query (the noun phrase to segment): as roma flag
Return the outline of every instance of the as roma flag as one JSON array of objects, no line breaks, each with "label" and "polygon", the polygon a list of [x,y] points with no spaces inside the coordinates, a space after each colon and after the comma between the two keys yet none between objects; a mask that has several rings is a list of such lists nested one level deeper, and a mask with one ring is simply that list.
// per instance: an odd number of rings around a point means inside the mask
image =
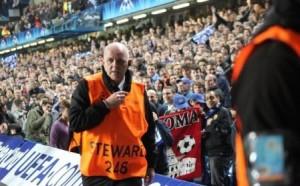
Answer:
[{"label": "as roma flag", "polygon": [[192,108],[183,110],[165,115],[159,118],[164,121],[165,125],[170,129],[173,136],[174,140],[173,146],[167,152],[169,167],[169,176],[185,180],[190,180],[197,177],[201,176],[202,172],[201,151],[201,132],[202,126],[199,108]]}]

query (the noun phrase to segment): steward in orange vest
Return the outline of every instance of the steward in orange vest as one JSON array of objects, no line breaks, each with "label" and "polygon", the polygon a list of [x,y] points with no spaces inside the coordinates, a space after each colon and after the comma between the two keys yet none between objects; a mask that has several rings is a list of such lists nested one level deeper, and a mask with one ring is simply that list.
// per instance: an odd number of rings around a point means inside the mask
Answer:
[{"label": "steward in orange vest", "polygon": [[[145,177],[149,168],[154,168],[156,155],[155,150],[155,125],[149,103],[145,93],[144,86],[138,83],[132,82],[130,72],[123,68],[125,76],[119,85],[112,80],[110,76],[116,77],[120,74],[112,74],[127,61],[119,58],[124,54],[120,53],[120,45],[115,43],[108,46],[111,47],[103,53],[110,56],[105,63],[101,73],[97,73],[87,77],[81,81],[72,96],[70,112],[70,128],[74,133],[69,148],[71,150],[78,149],[81,155],[80,169],[82,174],[83,181],[83,185],[108,185],[125,181],[129,185],[138,185],[142,184],[141,179]],[[122,101],[115,105],[119,97],[113,97],[123,94]],[[131,181],[136,178],[139,178],[136,183]],[[111,72],[106,72],[106,68]],[[118,90],[122,88],[123,91]]]},{"label": "steward in orange vest", "polygon": [[[300,182],[300,137],[299,133],[300,129],[300,50],[300,0],[275,0],[269,16],[266,20],[265,26],[262,30],[239,54],[236,59],[232,76],[233,80],[232,96],[233,100],[233,106],[237,112],[237,116],[236,155],[236,178],[238,186],[247,186],[252,184],[249,175],[249,161],[245,152],[244,143],[245,136],[250,132],[263,133],[277,133],[282,134],[284,140],[285,160],[285,169],[286,177],[282,185],[298,185]],[[272,185],[277,185],[275,181]]]}]

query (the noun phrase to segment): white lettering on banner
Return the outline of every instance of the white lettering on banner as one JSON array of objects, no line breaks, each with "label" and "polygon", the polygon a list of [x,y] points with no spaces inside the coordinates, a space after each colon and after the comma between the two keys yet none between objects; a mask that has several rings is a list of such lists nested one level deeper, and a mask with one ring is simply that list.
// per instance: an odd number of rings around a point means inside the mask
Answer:
[{"label": "white lettering on banner", "polygon": [[10,170],[12,167],[19,159],[21,157],[29,151],[22,152],[18,151],[21,149],[19,148],[15,148],[17,149],[12,150],[6,147],[0,149],[1,152],[5,152],[0,155],[0,168],[4,168],[8,170]]},{"label": "white lettering on banner", "polygon": [[[18,141],[11,137],[0,135],[0,182],[10,186],[82,186],[82,182],[79,167],[80,158],[79,154],[72,153],[51,147],[24,141]],[[195,184],[190,183],[180,180],[172,179],[168,177],[156,174],[154,180],[151,186],[168,185],[179,185],[194,186]],[[129,153],[129,147],[116,147],[114,150],[115,155],[139,155],[139,147],[133,147],[131,153]],[[193,161],[187,161],[190,167],[187,171],[190,172],[193,168]],[[123,171],[121,164],[119,171]]]},{"label": "white lettering on banner", "polygon": [[[190,111],[182,112],[182,114],[178,114],[181,112],[179,112],[175,114],[169,114],[171,115],[167,117],[165,116],[159,118],[164,121],[167,127],[171,130],[185,127],[191,125],[200,121],[199,118],[199,114],[196,110],[192,110]],[[170,117],[171,116],[173,117]]]},{"label": "white lettering on banner", "polygon": [[81,176],[79,168],[79,155],[65,151],[42,145],[36,144],[32,147],[26,150],[21,151],[22,147],[18,147],[13,149],[6,145],[2,142],[0,142],[0,174],[1,176],[0,181],[6,184],[11,185],[24,185],[29,186],[33,185],[42,186],[52,186],[56,185],[73,186],[78,186],[82,185]]}]

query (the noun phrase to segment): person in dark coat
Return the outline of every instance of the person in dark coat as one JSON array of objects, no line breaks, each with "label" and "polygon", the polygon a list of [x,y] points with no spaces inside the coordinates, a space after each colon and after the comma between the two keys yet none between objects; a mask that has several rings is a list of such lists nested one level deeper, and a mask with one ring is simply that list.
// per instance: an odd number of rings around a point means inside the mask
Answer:
[{"label": "person in dark coat", "polygon": [[[281,185],[297,185],[300,181],[300,139],[299,135],[300,125],[299,127],[300,119],[299,115],[300,111],[300,86],[299,82],[300,76],[300,38],[300,0],[272,0],[273,4],[267,15],[264,23],[258,31],[254,39],[267,33],[268,30],[273,29],[272,33],[267,35],[270,38],[261,43],[255,45],[253,50],[243,63],[243,67],[237,60],[235,63],[235,67],[233,71],[233,86],[232,91],[233,105],[236,110],[239,120],[238,127],[238,131],[242,140],[251,132],[258,134],[268,132],[269,134],[276,133],[281,135],[284,141],[283,146],[285,153],[284,158],[286,174],[286,183]],[[246,174],[241,175],[243,171],[239,171],[243,164],[242,158],[237,159],[237,180],[242,177],[241,182],[247,178]],[[255,42],[251,42],[246,46],[247,48]],[[242,55],[244,50],[239,53]],[[284,38],[280,38],[283,34]]]},{"label": "person in dark coat", "polygon": [[231,116],[228,109],[222,106],[220,100],[221,96],[217,90],[211,90],[206,93],[206,103],[209,110],[207,112],[205,117],[206,121],[206,125],[202,132],[204,143],[205,152],[208,157],[209,164],[211,175],[211,186],[222,186],[229,185],[228,171],[231,165],[233,152],[231,140],[231,129],[232,121]]}]

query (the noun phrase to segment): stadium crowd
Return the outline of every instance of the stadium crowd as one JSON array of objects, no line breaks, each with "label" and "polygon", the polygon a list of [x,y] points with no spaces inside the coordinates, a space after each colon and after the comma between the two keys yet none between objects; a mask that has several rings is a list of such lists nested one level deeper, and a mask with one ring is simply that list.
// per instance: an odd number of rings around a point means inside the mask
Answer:
[{"label": "stadium crowd", "polygon": [[16,9],[20,10],[20,16],[18,19],[14,18],[14,20],[10,21],[6,24],[0,26],[0,39],[8,37],[30,29],[37,28],[49,28],[62,22],[70,15],[79,12],[95,5],[98,5],[105,2],[105,0],[92,1],[88,0],[72,0],[68,1],[58,0],[45,1],[34,3],[34,1],[30,2],[28,6],[21,4],[19,0],[5,0],[0,2],[0,16],[5,14],[8,18],[8,13],[9,9]]},{"label": "stadium crowd", "polygon": [[[135,80],[145,84],[149,100],[153,103],[159,116],[181,109],[194,106],[196,102],[200,105],[206,125],[211,122],[209,118],[212,113],[210,106],[205,103],[216,94],[220,99],[220,105],[230,110],[231,115],[234,120],[234,113],[231,109],[230,84],[230,76],[233,60],[241,48],[246,44],[262,22],[268,4],[252,4],[248,1],[247,5],[241,6],[236,9],[217,9],[211,6],[211,15],[201,17],[189,18],[183,21],[177,21],[173,24],[157,25],[151,24],[138,31],[134,29],[115,32],[113,37],[104,39],[94,38],[89,42],[75,41],[69,44],[43,51],[36,51],[22,54],[18,54],[18,61],[14,69],[1,64],[0,69],[0,132],[24,138],[62,149],[67,149],[68,135],[68,111],[70,104],[70,99],[73,91],[82,77],[102,70],[103,56],[103,50],[106,45],[114,41],[118,41],[127,45],[130,51],[130,69]],[[42,4],[32,7],[28,7],[26,13],[16,25],[8,26],[12,34],[41,25],[47,25],[50,20],[58,16],[58,6],[60,2],[56,4]],[[208,27],[213,30],[206,38],[194,38],[196,34]]]}]

